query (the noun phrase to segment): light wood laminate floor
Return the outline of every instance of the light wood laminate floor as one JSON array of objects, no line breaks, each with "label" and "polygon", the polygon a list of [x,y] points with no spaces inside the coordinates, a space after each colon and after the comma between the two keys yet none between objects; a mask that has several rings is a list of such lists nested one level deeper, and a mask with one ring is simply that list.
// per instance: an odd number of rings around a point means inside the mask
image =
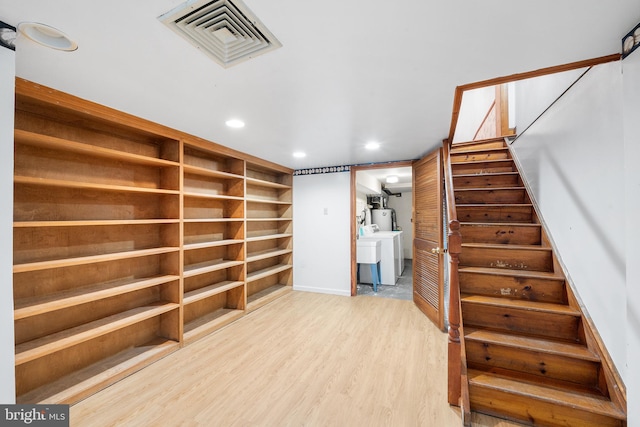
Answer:
[{"label": "light wood laminate floor", "polygon": [[[461,426],[459,411],[446,403],[446,334],[438,331],[410,301],[365,297],[347,297],[301,292],[292,292],[222,329],[176,352],[71,407],[71,426],[416,426]],[[514,426],[518,424],[474,414],[473,425],[499,427]]]}]

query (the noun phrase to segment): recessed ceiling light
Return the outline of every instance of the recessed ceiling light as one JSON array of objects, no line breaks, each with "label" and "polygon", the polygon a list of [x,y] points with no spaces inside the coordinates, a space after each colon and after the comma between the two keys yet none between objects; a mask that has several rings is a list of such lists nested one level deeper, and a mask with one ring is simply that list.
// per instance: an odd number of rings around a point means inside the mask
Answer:
[{"label": "recessed ceiling light", "polygon": [[378,142],[372,141],[370,142],[368,142],[365,146],[366,149],[371,150],[375,150],[380,148],[380,144]]},{"label": "recessed ceiling light", "polygon": [[231,120],[227,120],[225,123],[228,127],[235,128],[242,128],[246,125],[245,124],[242,120],[236,119],[229,119]]},{"label": "recessed ceiling light", "polygon": [[61,31],[56,28],[44,24],[33,22],[22,22],[17,25],[18,32],[22,34],[31,40],[36,42],[44,46],[58,50],[67,51],[74,51],[78,48],[78,44]]},{"label": "recessed ceiling light", "polygon": [[398,176],[392,175],[386,177],[386,183],[397,183],[399,179]]},{"label": "recessed ceiling light", "polygon": [[299,151],[298,152],[294,152],[293,155],[294,157],[298,158],[302,158],[306,157],[306,153]]}]

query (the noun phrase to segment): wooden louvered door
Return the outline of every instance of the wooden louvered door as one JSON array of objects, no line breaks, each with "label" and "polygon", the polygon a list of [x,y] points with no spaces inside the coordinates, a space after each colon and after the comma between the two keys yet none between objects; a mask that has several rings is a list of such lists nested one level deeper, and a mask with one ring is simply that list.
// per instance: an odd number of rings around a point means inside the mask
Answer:
[{"label": "wooden louvered door", "polygon": [[415,162],[413,166],[413,207],[414,211],[413,220],[414,231],[413,250],[414,257],[413,276],[413,299],[415,303],[440,329],[444,329],[444,285],[443,256],[439,248],[443,248],[442,208],[443,204],[443,176],[441,160],[441,150],[436,150],[420,160]]}]

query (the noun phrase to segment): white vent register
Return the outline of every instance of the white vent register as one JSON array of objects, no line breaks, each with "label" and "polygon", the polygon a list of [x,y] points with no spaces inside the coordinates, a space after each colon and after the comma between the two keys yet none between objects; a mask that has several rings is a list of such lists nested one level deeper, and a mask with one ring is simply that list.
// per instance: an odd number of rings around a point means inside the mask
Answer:
[{"label": "white vent register", "polygon": [[281,47],[281,43],[274,36],[247,7],[241,0],[190,0],[159,17],[162,22],[221,65],[226,68],[259,55]]}]

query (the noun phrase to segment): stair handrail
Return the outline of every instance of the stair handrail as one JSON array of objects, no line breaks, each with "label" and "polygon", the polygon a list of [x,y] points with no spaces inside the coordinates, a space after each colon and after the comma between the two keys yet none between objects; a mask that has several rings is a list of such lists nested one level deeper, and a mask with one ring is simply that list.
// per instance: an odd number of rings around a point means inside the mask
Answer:
[{"label": "stair handrail", "polygon": [[462,237],[460,231],[460,223],[457,217],[450,153],[451,143],[447,140],[443,140],[443,159],[446,201],[448,222],[447,227],[447,234],[449,267],[448,271],[449,279],[448,346],[448,400],[450,405],[457,405],[461,407],[462,421],[465,426],[470,425],[470,412],[469,389],[467,371],[466,354],[462,329],[462,323],[459,278],[458,272],[459,258],[462,247]]}]

